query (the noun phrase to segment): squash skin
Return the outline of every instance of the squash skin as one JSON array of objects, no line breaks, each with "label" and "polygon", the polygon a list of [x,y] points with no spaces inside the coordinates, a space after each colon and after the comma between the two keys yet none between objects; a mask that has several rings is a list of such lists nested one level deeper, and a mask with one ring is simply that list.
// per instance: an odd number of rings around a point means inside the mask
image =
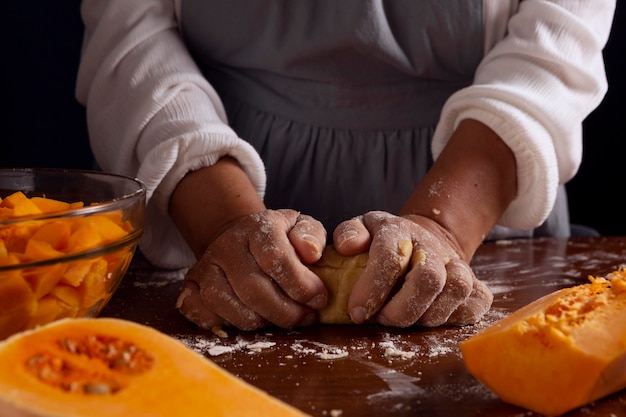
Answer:
[{"label": "squash skin", "polygon": [[[60,320],[34,330],[19,333],[0,343],[0,361],[3,365],[0,369],[0,417],[40,417],[155,416],[257,416],[262,409],[272,416],[305,416],[302,412],[290,406],[237,378],[176,340],[149,327],[120,319],[98,318]],[[87,394],[80,392],[71,392],[43,382],[26,368],[30,366],[33,356],[47,351],[55,353],[59,351],[58,341],[69,337],[74,338],[89,337],[95,335],[115,338],[131,343],[139,349],[143,349],[152,359],[136,373],[126,373],[120,377],[124,387],[112,394]],[[73,356],[74,363],[85,364],[90,371],[99,372],[98,364]]]},{"label": "squash skin", "polygon": [[468,371],[505,401],[548,416],[557,416],[613,393],[626,387],[626,270],[621,269],[610,274],[607,279],[590,277],[590,283],[560,290],[542,297],[488,327],[459,345]]}]

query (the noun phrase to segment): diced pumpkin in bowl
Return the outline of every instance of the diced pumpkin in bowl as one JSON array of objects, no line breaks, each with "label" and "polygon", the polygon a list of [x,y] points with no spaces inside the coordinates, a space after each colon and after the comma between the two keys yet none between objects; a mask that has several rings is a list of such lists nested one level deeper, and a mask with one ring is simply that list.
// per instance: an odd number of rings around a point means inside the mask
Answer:
[{"label": "diced pumpkin in bowl", "polygon": [[49,198],[43,197],[36,197],[36,196],[29,199],[44,213],[48,213],[62,211],[67,210],[71,208],[71,204],[67,202]]},{"label": "diced pumpkin in bowl", "polygon": [[[89,209],[84,214],[67,211],[84,207],[83,202],[66,202],[43,197],[27,197],[24,193],[17,191],[3,198],[0,203],[2,209],[0,221],[0,340],[17,331],[29,329],[55,319],[66,317],[93,316],[106,304],[127,268],[143,226],[135,226],[126,218],[124,209],[117,209],[100,212]],[[69,215],[56,215],[57,211]],[[30,216],[21,221],[22,216]]]},{"label": "diced pumpkin in bowl", "polygon": [[38,214],[41,214],[42,212],[24,193],[20,192],[16,192],[3,199],[1,203],[3,207],[6,207],[12,209],[12,217],[19,217]]},{"label": "diced pumpkin in bowl", "polygon": [[13,273],[3,274],[0,278],[0,315],[9,312],[19,309],[22,305],[29,305],[36,301],[35,295],[27,282],[23,279],[22,275],[14,271]]},{"label": "diced pumpkin in bowl", "polygon": [[30,316],[29,320],[24,327],[28,329],[32,329],[38,326],[44,325],[53,321],[59,316],[59,312],[63,309],[59,305],[59,299],[51,295],[46,295],[37,301],[37,308]]},{"label": "diced pumpkin in bowl", "polygon": [[82,282],[78,285],[77,289],[81,302],[81,306],[88,308],[90,307],[102,299],[102,295],[109,286],[107,274],[108,270],[108,262],[104,259],[98,259],[91,264],[89,269],[83,278]]},{"label": "diced pumpkin in bowl", "polygon": [[57,258],[64,255],[64,253],[53,248],[51,244],[47,242],[32,238],[27,241],[24,252],[23,260],[29,262],[41,260],[45,260]]},{"label": "diced pumpkin in bowl", "polygon": [[54,220],[44,224],[32,235],[31,240],[45,242],[51,245],[55,250],[62,251],[67,250],[69,239],[71,235],[71,222],[64,220]]},{"label": "diced pumpkin in bowl", "polygon": [[60,281],[67,267],[68,266],[62,263],[57,263],[23,270],[23,276],[25,281],[29,284],[37,299],[39,299],[50,292]]},{"label": "diced pumpkin in bowl", "polygon": [[21,331],[28,323],[30,319],[37,310],[37,304],[36,300],[32,299],[30,301],[20,304],[16,309],[9,311],[4,311],[0,313],[0,340],[1,340],[17,332]]}]

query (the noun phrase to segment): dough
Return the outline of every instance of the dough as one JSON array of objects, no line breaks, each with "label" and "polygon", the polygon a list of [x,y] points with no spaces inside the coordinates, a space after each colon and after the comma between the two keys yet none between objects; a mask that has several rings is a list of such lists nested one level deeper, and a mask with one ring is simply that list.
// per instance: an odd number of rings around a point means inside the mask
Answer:
[{"label": "dough", "polygon": [[327,246],[324,250],[322,258],[316,263],[308,267],[320,277],[330,293],[327,306],[319,311],[319,315],[318,322],[326,324],[348,324],[353,323],[348,312],[348,300],[353,287],[364,270],[369,257],[369,253],[364,253],[349,257],[343,256],[336,252],[333,246]]},{"label": "dough", "polygon": [[[326,247],[320,260],[308,267],[321,278],[329,292],[329,299],[326,307],[320,310],[318,321],[325,324],[348,324],[353,323],[348,312],[348,301],[353,288],[366,267],[369,257],[369,253],[363,253],[353,256],[341,256],[331,245]],[[411,241],[400,241],[398,249],[399,261],[404,272],[410,260],[413,247]]]}]

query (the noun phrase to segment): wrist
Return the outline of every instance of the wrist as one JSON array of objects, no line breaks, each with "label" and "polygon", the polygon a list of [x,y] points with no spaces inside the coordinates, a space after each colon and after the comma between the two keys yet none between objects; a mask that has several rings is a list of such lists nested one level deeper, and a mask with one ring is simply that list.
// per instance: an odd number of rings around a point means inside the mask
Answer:
[{"label": "wrist", "polygon": [[265,206],[256,190],[243,170],[235,160],[229,157],[224,157],[212,166],[189,172],[178,184],[170,199],[169,210],[170,215],[184,238],[198,259],[206,249],[230,224],[247,215],[265,210]]}]

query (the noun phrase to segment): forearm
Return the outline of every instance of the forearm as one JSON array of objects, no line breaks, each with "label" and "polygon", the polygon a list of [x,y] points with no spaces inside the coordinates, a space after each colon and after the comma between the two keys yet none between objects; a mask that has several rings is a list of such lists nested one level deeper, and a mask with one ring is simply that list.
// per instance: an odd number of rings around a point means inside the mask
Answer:
[{"label": "forearm", "polygon": [[400,214],[418,214],[432,219],[449,232],[460,248],[460,255],[464,260],[469,261],[477,248],[516,195],[517,189],[515,156],[503,141],[490,129],[481,123],[474,120],[463,120],[453,135],[448,144],[425,177],[408,199]]},{"label": "forearm", "polygon": [[193,251],[198,259],[207,247],[220,233],[228,224],[244,216],[265,210],[265,207],[257,191],[239,164],[233,158],[225,157],[212,166],[188,173],[179,183],[170,199],[169,212],[174,222]]}]

